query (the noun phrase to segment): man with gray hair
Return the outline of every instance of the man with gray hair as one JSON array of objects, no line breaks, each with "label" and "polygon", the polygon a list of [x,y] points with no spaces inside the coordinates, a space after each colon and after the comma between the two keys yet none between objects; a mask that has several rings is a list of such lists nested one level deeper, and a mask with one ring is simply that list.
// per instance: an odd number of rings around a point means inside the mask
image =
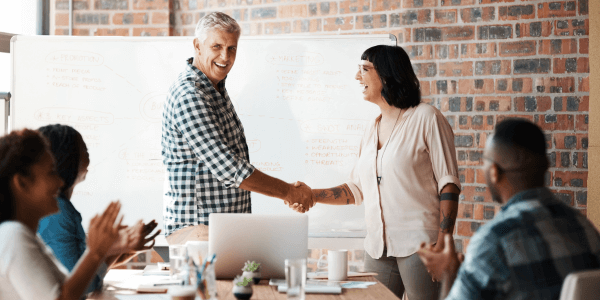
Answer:
[{"label": "man with gray hair", "polygon": [[165,209],[164,214],[165,232],[167,236],[177,230],[187,226],[202,224],[208,225],[209,214],[214,212],[225,213],[251,213],[251,203],[250,192],[256,192],[292,203],[299,203],[308,208],[313,206],[314,200],[312,192],[306,185],[290,184],[269,176],[254,168],[249,161],[249,153],[243,127],[236,113],[225,87],[225,79],[234,64],[241,30],[236,21],[224,13],[214,11],[200,19],[197,25],[193,42],[194,50],[194,57],[188,59],[186,68],[171,86],[164,108],[162,123],[162,154],[168,177],[165,183]]}]

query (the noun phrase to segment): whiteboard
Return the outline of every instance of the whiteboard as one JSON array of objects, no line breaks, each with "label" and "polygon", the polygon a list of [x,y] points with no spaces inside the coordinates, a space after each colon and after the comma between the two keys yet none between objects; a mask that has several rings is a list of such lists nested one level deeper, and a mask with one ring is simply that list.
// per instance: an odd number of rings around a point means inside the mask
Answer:
[{"label": "whiteboard", "polygon": [[[85,229],[94,214],[102,211],[110,200],[121,199],[126,224],[141,219],[156,219],[162,229],[164,169],[161,156],[161,116],[168,89],[176,77],[185,67],[185,60],[193,55],[192,37],[145,38],[141,37],[90,37],[16,36],[11,43],[13,74],[11,108],[11,129],[34,128],[49,124],[59,123],[71,125],[81,133],[89,149],[91,162],[87,179],[76,188],[72,200],[82,215]],[[370,46],[381,44],[396,44],[388,35],[294,37],[240,38],[236,61],[226,81],[226,87],[245,129],[252,163],[257,169],[287,182],[303,181],[313,188],[327,188],[342,184],[347,178],[357,157],[361,137],[368,123],[380,113],[376,106],[363,100],[360,86],[354,78],[361,53]],[[338,206],[318,205],[309,211],[309,229],[311,233],[348,231],[361,232],[365,230],[363,206]],[[295,214],[280,200],[252,193],[252,212],[266,214]]]}]

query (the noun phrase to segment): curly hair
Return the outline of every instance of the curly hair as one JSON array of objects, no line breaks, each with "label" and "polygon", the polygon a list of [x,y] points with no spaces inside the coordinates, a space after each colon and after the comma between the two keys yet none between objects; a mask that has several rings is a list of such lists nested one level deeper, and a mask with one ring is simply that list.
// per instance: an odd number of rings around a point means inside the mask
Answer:
[{"label": "curly hair", "polygon": [[79,172],[81,140],[83,140],[79,132],[75,129],[67,125],[54,124],[41,127],[38,130],[43,136],[47,138],[50,144],[50,149],[55,159],[57,171],[59,175],[64,182],[64,184],[60,191],[60,196],[65,198],[64,191],[72,187],[76,180]]},{"label": "curly hair", "polygon": [[376,45],[364,51],[361,57],[362,60],[366,60],[372,63],[382,83],[382,95],[388,104],[395,107],[403,109],[417,106],[421,101],[420,84],[418,79],[414,72],[410,59],[407,53],[400,46]]},{"label": "curly hair", "polygon": [[14,217],[15,201],[13,193],[11,189],[10,183],[15,175],[20,174],[26,176],[30,176],[32,166],[39,162],[44,153],[50,149],[47,140],[37,131],[26,129],[18,131],[14,131],[0,138],[0,223],[10,220]]}]

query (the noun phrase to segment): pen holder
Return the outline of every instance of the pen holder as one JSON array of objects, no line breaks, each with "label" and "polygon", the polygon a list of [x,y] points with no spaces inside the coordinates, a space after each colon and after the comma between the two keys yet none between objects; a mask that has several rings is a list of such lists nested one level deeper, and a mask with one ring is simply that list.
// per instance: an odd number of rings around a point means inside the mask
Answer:
[{"label": "pen holder", "polygon": [[214,267],[214,261],[212,264],[208,264],[203,271],[199,271],[197,278],[198,278],[197,283],[197,293],[200,298],[204,300],[213,300],[217,299],[217,285]]}]

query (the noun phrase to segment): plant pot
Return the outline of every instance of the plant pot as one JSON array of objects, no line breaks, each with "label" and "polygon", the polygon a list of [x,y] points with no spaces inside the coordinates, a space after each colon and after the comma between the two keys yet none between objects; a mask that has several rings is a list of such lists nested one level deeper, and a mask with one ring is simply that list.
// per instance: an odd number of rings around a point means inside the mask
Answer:
[{"label": "plant pot", "polygon": [[254,284],[258,284],[262,278],[262,276],[260,272],[258,271],[251,272],[247,271],[244,271],[242,275],[244,277],[252,278]]},{"label": "plant pot", "polygon": [[243,300],[250,299],[253,293],[252,286],[251,282],[246,286],[239,286],[235,283],[232,290],[233,295],[238,299]]}]

